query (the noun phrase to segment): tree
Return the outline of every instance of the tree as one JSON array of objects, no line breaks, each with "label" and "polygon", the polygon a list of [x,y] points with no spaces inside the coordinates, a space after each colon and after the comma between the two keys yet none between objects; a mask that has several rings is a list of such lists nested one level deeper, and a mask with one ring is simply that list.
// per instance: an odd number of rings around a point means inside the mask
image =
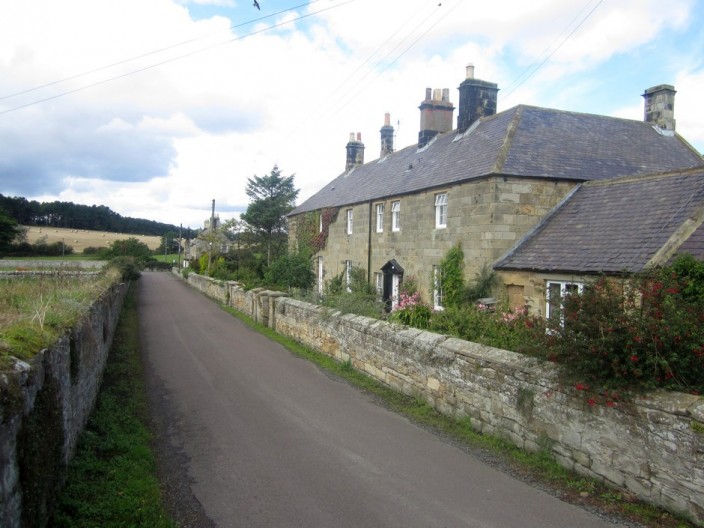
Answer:
[{"label": "tree", "polygon": [[146,244],[133,237],[127,239],[114,241],[107,253],[108,258],[123,257],[134,257],[138,262],[143,264],[151,258],[152,258],[152,252]]},{"label": "tree", "polygon": [[8,216],[3,209],[0,209],[0,255],[4,254],[8,250],[10,245],[20,233],[18,226],[16,221]]},{"label": "tree", "polygon": [[248,179],[246,191],[251,200],[245,213],[240,216],[244,221],[248,223],[261,241],[266,247],[267,265],[271,264],[272,254],[272,248],[278,237],[280,243],[285,240],[285,236],[287,231],[286,216],[294,207],[299,190],[294,187],[294,175],[283,177],[277,165],[274,166],[269,175],[261,177],[257,176]]}]

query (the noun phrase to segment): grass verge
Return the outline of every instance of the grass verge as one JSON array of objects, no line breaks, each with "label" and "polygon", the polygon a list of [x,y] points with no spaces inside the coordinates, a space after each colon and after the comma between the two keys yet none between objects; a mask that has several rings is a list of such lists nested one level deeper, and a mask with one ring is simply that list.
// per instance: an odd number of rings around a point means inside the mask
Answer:
[{"label": "grass verge", "polygon": [[595,480],[583,477],[559,465],[553,458],[548,448],[535,453],[527,452],[504,440],[478,433],[473,429],[469,418],[455,419],[441,414],[425,402],[402,394],[353,368],[351,362],[339,362],[330,357],[312,350],[289,338],[279,334],[234,309],[223,306],[223,309],[262,334],[284,346],[290,351],[371,394],[387,408],[408,418],[415,423],[444,437],[461,447],[481,452],[494,463],[519,478],[530,482],[558,496],[563,500],[636,522],[646,527],[673,528],[692,528],[696,526],[686,520],[638,500],[631,494],[619,491]]},{"label": "grass verge", "polygon": [[58,502],[57,510],[51,525],[57,528],[131,527],[136,528],[171,528],[175,526],[168,518],[162,509],[159,483],[156,475],[155,460],[150,447],[151,436],[146,426],[147,404],[138,337],[138,317],[134,286],[127,295],[106,368],[100,393],[94,410],[85,429],[80,438],[75,457],[70,466],[67,481]]}]

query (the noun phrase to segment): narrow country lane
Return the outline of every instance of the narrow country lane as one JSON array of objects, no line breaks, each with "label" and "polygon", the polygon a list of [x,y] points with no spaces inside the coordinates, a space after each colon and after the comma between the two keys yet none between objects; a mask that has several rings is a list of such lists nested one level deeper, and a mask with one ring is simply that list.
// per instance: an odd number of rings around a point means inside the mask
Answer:
[{"label": "narrow country lane", "polygon": [[607,521],[549,495],[492,468],[467,453],[375,404],[367,395],[333,378],[247,327],[169,273],[144,273],[139,281],[140,332],[154,414],[161,443],[177,454],[183,482],[170,482],[166,485],[195,498],[202,508],[200,521],[194,510],[191,526],[244,527],[483,527],[508,528],[593,527],[614,526]]}]

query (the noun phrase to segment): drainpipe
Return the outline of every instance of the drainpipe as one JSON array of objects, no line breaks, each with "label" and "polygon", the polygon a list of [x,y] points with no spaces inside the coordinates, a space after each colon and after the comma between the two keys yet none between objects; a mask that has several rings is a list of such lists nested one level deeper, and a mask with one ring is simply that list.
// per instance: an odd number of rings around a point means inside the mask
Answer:
[{"label": "drainpipe", "polygon": [[372,240],[372,214],[373,204],[371,200],[369,203],[369,210],[368,233],[368,259],[367,265],[368,275],[367,279],[369,284],[371,284],[371,273],[372,251],[372,246],[371,248]]}]

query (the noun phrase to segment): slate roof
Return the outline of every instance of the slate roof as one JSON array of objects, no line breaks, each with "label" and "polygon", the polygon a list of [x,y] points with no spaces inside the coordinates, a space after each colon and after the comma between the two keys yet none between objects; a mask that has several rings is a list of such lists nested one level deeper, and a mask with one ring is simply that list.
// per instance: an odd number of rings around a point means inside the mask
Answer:
[{"label": "slate roof", "polygon": [[677,135],[659,133],[651,124],[639,121],[520,105],[490,117],[481,119],[460,136],[455,131],[437,136],[422,150],[414,145],[388,155],[383,159],[369,162],[339,176],[291,212],[289,216],[326,207],[337,207],[395,196],[483,177],[494,174],[581,181],[606,179],[626,175],[650,174],[704,165],[704,159]]},{"label": "slate roof", "polygon": [[551,272],[589,273],[635,271],[642,270],[655,255],[688,220],[693,228],[699,226],[678,249],[683,252],[687,246],[701,253],[704,246],[704,234],[701,225],[704,214],[704,168],[653,176],[619,178],[606,181],[592,181],[582,184],[550,213],[505,256],[495,263],[494,268],[500,270],[527,270]]}]

